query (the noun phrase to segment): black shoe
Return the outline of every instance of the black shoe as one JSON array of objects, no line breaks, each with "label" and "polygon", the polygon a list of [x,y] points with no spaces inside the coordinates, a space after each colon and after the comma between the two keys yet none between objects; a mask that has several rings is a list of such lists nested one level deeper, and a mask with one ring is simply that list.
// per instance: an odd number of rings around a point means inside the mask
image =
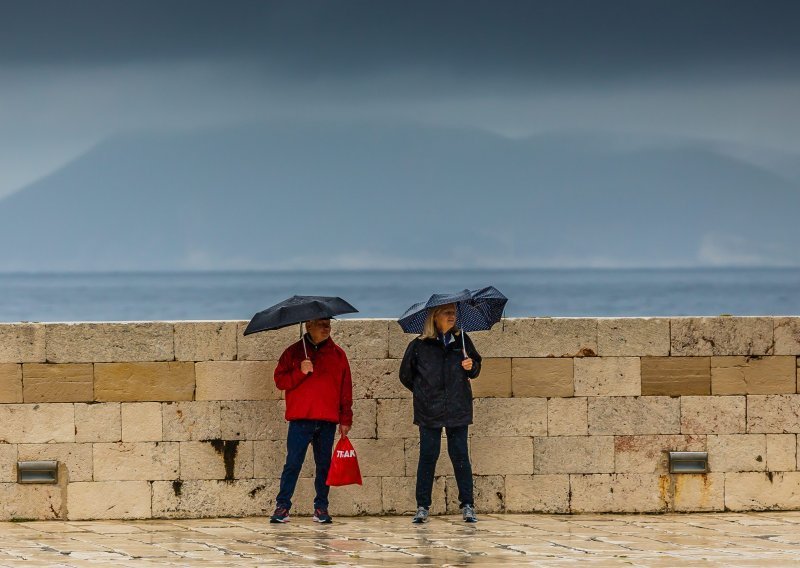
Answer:
[{"label": "black shoe", "polygon": [[318,522],[322,524],[328,524],[332,523],[332,517],[328,513],[327,509],[317,508],[314,513],[313,520],[314,522]]},{"label": "black shoe", "polygon": [[289,509],[284,507],[278,506],[275,510],[273,514],[270,518],[270,523],[284,523],[289,522]]}]

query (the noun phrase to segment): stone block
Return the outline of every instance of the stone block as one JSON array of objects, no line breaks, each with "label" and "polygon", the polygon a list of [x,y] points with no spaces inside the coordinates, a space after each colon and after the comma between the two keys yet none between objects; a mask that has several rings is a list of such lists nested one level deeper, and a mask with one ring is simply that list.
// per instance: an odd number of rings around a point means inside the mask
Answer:
[{"label": "stone block", "polygon": [[789,355],[800,356],[800,317],[786,317],[774,318],[774,327],[775,355]]},{"label": "stone block", "polygon": [[725,508],[734,511],[784,510],[793,510],[800,509],[800,472],[742,472],[740,473],[725,473]]},{"label": "stone block", "polygon": [[121,403],[121,426],[123,442],[158,442],[163,440],[163,436],[161,403],[155,402],[146,402],[142,403]]},{"label": "stone block", "polygon": [[362,477],[383,476],[399,476],[405,471],[404,440],[399,438],[388,438],[386,439],[355,439],[351,440],[357,456]]},{"label": "stone block", "polygon": [[767,455],[766,464],[767,471],[797,471],[797,436],[794,434],[766,434],[766,451]]},{"label": "stone block", "polygon": [[195,364],[190,362],[140,362],[136,363],[99,363],[95,365],[95,400],[103,402],[175,401],[192,400],[195,388]]},{"label": "stone block", "polygon": [[141,443],[97,443],[93,445],[93,462],[94,480],[99,481],[169,480],[178,478],[179,468],[179,444],[174,442],[143,442]]},{"label": "stone block", "polygon": [[348,436],[353,439],[372,438],[377,438],[377,401],[373,399],[362,399],[353,401],[353,424]]},{"label": "stone block", "polygon": [[664,476],[653,474],[576,474],[570,476],[571,498],[570,505],[572,513],[621,512],[639,513],[644,512],[662,512],[667,511],[671,500],[669,476]]},{"label": "stone block", "polygon": [[636,357],[592,357],[590,358],[574,358],[574,396],[639,396],[641,392],[641,376],[640,359]]},{"label": "stone block", "polygon": [[[87,481],[92,481],[92,445],[81,443],[53,443],[51,444],[21,444],[17,446],[17,455],[13,461],[24,461],[55,460],[63,464],[64,469],[58,471],[60,476],[66,473],[68,482]],[[16,482],[16,472],[15,463],[12,463],[14,474],[12,481]]]},{"label": "stone block", "polygon": [[120,403],[96,403],[92,404],[74,404],[75,428],[75,441],[81,443],[104,442],[117,442],[121,440],[121,412]]},{"label": "stone block", "polygon": [[15,443],[51,443],[66,442],[70,443],[75,441],[75,421],[73,404],[66,404],[54,403],[41,405],[37,404],[8,404],[0,405],[0,442]]},{"label": "stone block", "polygon": [[0,443],[0,483],[16,483],[17,479],[17,472],[16,463],[18,459],[18,446],[14,444]]},{"label": "stone block", "polygon": [[150,484],[146,481],[108,481],[106,482],[84,482],[70,483],[67,492],[67,507],[69,520],[107,519],[140,519],[152,517]]},{"label": "stone block", "polygon": [[300,339],[300,326],[290,326],[278,330],[259,332],[246,336],[242,335],[249,322],[240,320],[237,324],[237,360],[255,360],[278,361],[285,349]]},{"label": "stone block", "polygon": [[573,358],[514,358],[512,362],[512,389],[514,397],[569,397],[574,395],[573,376]]},{"label": "stone block", "polygon": [[284,420],[285,405],[283,401],[227,401],[220,404],[221,426],[221,438],[227,440],[285,440],[288,429],[288,423]]},{"label": "stone block", "polygon": [[468,335],[480,355],[485,358],[506,358],[514,356],[513,350],[506,340],[507,339],[503,331],[505,324],[506,318],[499,322],[490,330],[474,332],[469,332]]},{"label": "stone block", "polygon": [[602,357],[615,356],[664,356],[669,355],[670,345],[670,326],[669,319],[663,318],[599,318],[597,322],[598,348],[598,355]]},{"label": "stone block", "polygon": [[615,436],[614,441],[614,471],[618,473],[646,473],[669,474],[669,462],[668,451],[706,451],[706,436],[696,435],[646,435],[644,436]]},{"label": "stone block", "polygon": [[158,481],[153,482],[153,508],[152,517],[157,518],[247,517],[252,516],[261,516],[271,513],[270,500],[277,494],[279,481],[275,479],[247,479],[230,481],[208,480],[188,480]]},{"label": "stone block", "polygon": [[[26,521],[31,519],[44,520],[64,519],[64,490],[62,486],[56,485],[22,485],[15,483],[0,483],[0,520],[9,521]],[[22,547],[23,541],[16,540],[14,545]]]},{"label": "stone block", "polygon": [[597,397],[588,399],[588,422],[590,435],[635,435],[680,433],[680,406],[678,398],[651,396],[653,397]]},{"label": "stone block", "polygon": [[570,486],[568,475],[507,475],[505,479],[506,497],[506,511],[510,513],[569,513],[569,505]]},{"label": "stone block", "polygon": [[[382,513],[392,515],[404,515],[416,512],[416,498],[415,494],[416,484],[416,477],[381,477]],[[434,479],[431,512],[435,513],[438,508],[439,513],[444,510],[446,501],[444,477],[438,477]]]},{"label": "stone block", "polygon": [[800,433],[800,395],[794,394],[784,395],[747,395],[747,431],[751,433]]},{"label": "stone block", "polygon": [[237,349],[237,322],[231,321],[197,321],[185,322],[174,322],[175,361],[231,361],[236,359]]},{"label": "stone block", "polygon": [[[404,438],[405,462],[405,475],[415,479],[419,458],[419,438]],[[435,470],[435,475],[437,478],[441,476],[450,476],[454,475],[453,467],[447,451],[446,439],[441,441],[441,447]]]},{"label": "stone block", "polygon": [[162,403],[162,413],[163,439],[170,441],[204,440],[221,438],[221,418],[220,401],[196,401],[194,402],[172,402]]},{"label": "stone block", "polygon": [[473,406],[474,422],[470,430],[472,437],[525,436],[544,436],[547,432],[547,401],[543,398],[523,398],[515,399],[484,398],[475,400]]},{"label": "stone block", "polygon": [[207,441],[194,441],[180,442],[180,479],[184,480],[207,479],[228,480],[254,478],[254,442],[234,440],[227,441],[221,440],[209,440]]},{"label": "stone block", "polygon": [[534,474],[592,473],[614,472],[614,438],[610,436],[571,436],[550,438],[546,437],[534,437]]},{"label": "stone block", "polygon": [[[287,452],[287,447],[286,440],[253,441],[253,457],[254,461],[253,478],[280,478],[286,460]],[[310,444],[306,452],[300,474],[300,478],[311,478],[315,477],[316,465],[313,454],[313,449]]]},{"label": "stone block", "polygon": [[708,473],[706,474],[683,474],[673,476],[672,481],[673,502],[672,509],[677,512],[693,512],[724,511],[724,499],[725,474],[719,473]]},{"label": "stone block", "polygon": [[399,379],[399,373],[400,361],[389,359],[363,359],[350,361],[353,389],[353,399],[374,399],[411,398],[413,394],[403,386]]},{"label": "stone block", "polygon": [[124,323],[61,323],[45,324],[46,352],[47,361],[53,363],[109,362],[139,362],[172,361],[174,357],[173,324],[164,322]]},{"label": "stone block", "polygon": [[350,360],[369,359],[384,359],[388,357],[389,330],[389,320],[383,319],[343,319],[332,321],[332,336],[334,340],[345,352]]},{"label": "stone block", "polygon": [[506,398],[512,396],[512,362],[511,358],[483,358],[481,365],[481,369],[479,377],[471,382],[472,393],[474,398],[491,397]]},{"label": "stone block", "polygon": [[[491,476],[473,476],[473,495],[479,518],[482,514],[501,513],[505,511],[505,480],[503,476],[493,475]],[[448,514],[457,514],[461,512],[458,487],[455,477],[446,477],[445,481],[446,487],[446,510]]]},{"label": "stone block", "polygon": [[90,402],[94,400],[93,385],[93,365],[89,363],[77,364],[58,364],[26,363],[22,365],[23,377],[23,394],[25,402]]},{"label": "stone block", "polygon": [[471,439],[470,452],[472,464],[473,474],[482,475],[532,474],[534,462],[533,455],[533,440],[529,437],[482,437]]},{"label": "stone block", "polygon": [[711,395],[711,380],[710,357],[643,357],[641,361],[641,395],[669,396],[692,395]]},{"label": "stone block", "polygon": [[418,427],[413,424],[413,407],[412,400],[408,399],[379,399],[377,402],[377,438],[406,438],[418,436]]},{"label": "stone block", "polygon": [[196,363],[195,368],[196,389],[195,400],[280,400],[284,394],[275,386],[274,375],[276,362],[260,361],[209,361]]},{"label": "stone block", "polygon": [[[382,482],[380,477],[363,477],[363,486],[353,485],[338,487],[332,487],[330,494],[330,510],[341,516],[378,515],[382,510]],[[303,499],[310,506],[313,502],[313,479],[301,480],[300,485],[310,489],[307,494],[310,498]]]},{"label": "stone block", "polygon": [[746,432],[746,399],[742,396],[684,396],[680,398],[681,410],[681,432],[685,434],[733,434]]},{"label": "stone block", "polygon": [[773,323],[771,318],[765,317],[692,317],[688,318],[671,318],[671,356],[719,356],[738,355],[742,356],[771,355],[774,349],[773,338]]},{"label": "stone block", "polygon": [[765,471],[767,464],[767,452],[765,434],[733,434],[731,435],[708,435],[707,440],[707,447],[709,459],[709,471],[716,472]]},{"label": "stone block", "polygon": [[548,436],[584,436],[588,434],[588,406],[586,397],[578,397],[576,398],[553,398],[547,399],[547,407],[548,417],[547,432]]},{"label": "stone block", "polygon": [[[416,333],[404,333],[398,323],[392,320],[388,322],[388,337],[389,351],[388,356],[392,359],[402,359],[408,346],[412,340],[420,335]],[[474,340],[473,334],[469,333],[470,337]]]},{"label": "stone block", "polygon": [[507,352],[500,356],[527,357],[569,357],[592,356],[597,355],[597,320],[593,318],[510,318],[503,321],[503,339],[506,343]]},{"label": "stone block", "polygon": [[796,358],[791,356],[748,357],[737,356],[711,357],[711,385],[713,394],[775,394],[794,393],[796,389]]},{"label": "stone block", "polygon": [[20,364],[14,363],[0,363],[0,404],[9,403],[21,403],[23,400],[22,377],[22,368]]},{"label": "stone block", "polygon": [[0,323],[0,363],[44,362],[46,358],[45,347],[45,324],[21,323]]}]

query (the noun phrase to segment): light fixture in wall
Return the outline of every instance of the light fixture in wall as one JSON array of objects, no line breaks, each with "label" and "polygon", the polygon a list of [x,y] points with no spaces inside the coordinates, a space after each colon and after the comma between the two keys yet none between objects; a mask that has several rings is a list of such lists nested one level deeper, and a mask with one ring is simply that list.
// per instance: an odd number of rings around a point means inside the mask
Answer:
[{"label": "light fixture in wall", "polygon": [[54,460],[44,460],[42,461],[21,461],[17,463],[17,477],[18,483],[25,484],[58,484],[58,462]]},{"label": "light fixture in wall", "polygon": [[695,474],[708,472],[708,452],[673,451],[669,451],[669,469],[670,473],[688,473]]}]

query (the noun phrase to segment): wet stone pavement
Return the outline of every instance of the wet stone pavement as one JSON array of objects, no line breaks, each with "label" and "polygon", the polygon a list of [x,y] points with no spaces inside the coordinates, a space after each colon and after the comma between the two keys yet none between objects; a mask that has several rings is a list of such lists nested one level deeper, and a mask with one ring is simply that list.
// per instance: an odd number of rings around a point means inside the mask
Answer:
[{"label": "wet stone pavement", "polygon": [[477,525],[466,525],[454,516],[433,517],[427,525],[411,525],[409,517],[372,517],[338,518],[333,525],[319,525],[302,516],[285,525],[270,525],[265,518],[135,521],[65,521],[0,523],[0,566],[82,567],[87,566],[406,566],[569,566],[589,563],[593,566],[777,566],[800,565],[800,512],[663,515],[484,515]]}]

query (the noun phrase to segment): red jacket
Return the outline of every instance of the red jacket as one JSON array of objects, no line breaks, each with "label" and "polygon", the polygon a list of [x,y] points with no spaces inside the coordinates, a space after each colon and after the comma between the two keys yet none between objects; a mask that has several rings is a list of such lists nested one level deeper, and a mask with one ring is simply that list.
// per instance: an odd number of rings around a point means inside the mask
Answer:
[{"label": "red jacket", "polygon": [[285,391],[286,407],[285,418],[289,421],[303,419],[328,421],[348,426],[352,425],[352,383],[349,363],[345,352],[329,338],[316,350],[307,342],[308,355],[314,365],[314,371],[306,375],[301,372],[300,364],[305,358],[302,340],[290,345],[281,356],[274,373],[274,379],[277,387]]}]

